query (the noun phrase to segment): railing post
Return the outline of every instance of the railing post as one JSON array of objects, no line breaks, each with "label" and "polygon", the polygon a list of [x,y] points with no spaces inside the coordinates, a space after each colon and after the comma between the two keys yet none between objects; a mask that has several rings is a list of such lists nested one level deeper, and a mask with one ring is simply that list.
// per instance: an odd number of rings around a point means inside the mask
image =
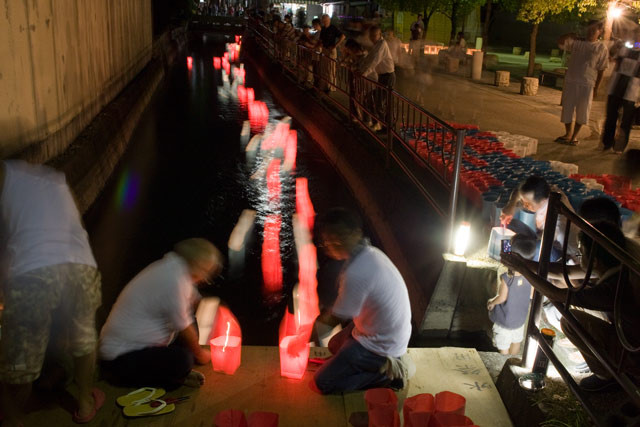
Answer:
[{"label": "railing post", "polygon": [[[458,199],[460,170],[462,155],[464,145],[465,131],[461,129],[456,131],[456,150],[455,154],[451,188],[449,208],[450,226],[448,243],[447,248],[448,252],[451,252],[456,220],[456,211]],[[444,137],[443,139],[443,148],[445,144]],[[446,169],[445,171],[445,178],[446,176]]]},{"label": "railing post", "polygon": [[[556,192],[552,192],[549,198],[539,257],[538,268],[538,274],[543,280],[547,279],[549,268],[551,252],[553,247],[558,216],[558,209],[557,205],[560,203],[560,194]],[[522,366],[526,367],[529,360],[528,353],[532,340],[531,336],[533,335],[531,331],[539,326],[541,314],[543,296],[537,290],[534,294],[531,304],[525,337],[526,337],[523,351]]]},{"label": "railing post", "polygon": [[392,120],[391,108],[392,94],[392,89],[386,86],[386,98],[385,119],[385,123],[387,127],[387,146],[386,167],[389,168],[391,160],[391,155],[393,148]]}]

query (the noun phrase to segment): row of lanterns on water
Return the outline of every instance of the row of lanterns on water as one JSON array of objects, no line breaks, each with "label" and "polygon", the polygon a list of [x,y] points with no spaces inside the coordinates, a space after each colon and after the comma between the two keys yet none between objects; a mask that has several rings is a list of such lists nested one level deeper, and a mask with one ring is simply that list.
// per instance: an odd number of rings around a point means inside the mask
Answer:
[{"label": "row of lanterns on water", "polygon": [[[240,141],[245,147],[247,162],[254,162],[259,152],[263,164],[257,171],[264,171],[267,198],[265,209],[268,213],[264,222],[262,252],[263,293],[267,295],[282,292],[283,279],[280,249],[280,231],[282,227],[282,218],[280,214],[281,174],[295,172],[297,151],[297,131],[290,129],[290,118],[285,118],[272,127],[268,127],[269,111],[264,102],[255,100],[254,90],[244,86],[245,70],[241,63],[240,68],[233,67],[233,83],[229,88],[231,93],[237,95],[240,106],[247,109],[249,120],[244,123]],[[316,248],[313,244],[312,239],[315,212],[308,191],[308,180],[302,176],[295,179],[296,212],[293,216],[293,230],[298,258],[299,269],[298,282],[293,291],[294,314],[286,310],[279,329],[279,340],[281,376],[298,379],[303,377],[308,362],[310,337],[315,320],[319,313],[316,275],[317,267]],[[210,337],[211,357],[214,370],[233,375],[241,363],[241,330],[239,322],[228,308],[219,306]],[[236,36],[236,43],[228,44],[224,57],[213,59],[214,67],[224,69],[223,80],[227,81],[231,73],[231,62],[236,62],[241,42],[240,36]],[[250,132],[256,134],[249,140]],[[255,218],[255,213],[246,217]]]}]

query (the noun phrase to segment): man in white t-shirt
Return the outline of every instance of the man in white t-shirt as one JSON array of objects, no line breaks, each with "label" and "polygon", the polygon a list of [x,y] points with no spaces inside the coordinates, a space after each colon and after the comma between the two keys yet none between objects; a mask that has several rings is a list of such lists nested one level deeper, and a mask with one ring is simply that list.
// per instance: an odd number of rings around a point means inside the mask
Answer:
[{"label": "man in white t-shirt", "polygon": [[406,286],[398,270],[383,252],[367,243],[363,238],[361,224],[357,215],[344,209],[336,208],[326,213],[319,223],[321,244],[329,257],[345,261],[340,280],[339,294],[331,312],[325,315],[318,321],[333,326],[343,320],[352,319],[353,323],[331,339],[328,347],[334,356],[321,366],[314,378],[315,384],[323,394],[380,387],[403,388],[410,375],[407,347],[411,333],[411,318],[409,298]]},{"label": "man in white t-shirt", "polygon": [[194,362],[205,365],[210,359],[209,350],[200,347],[194,316],[194,309],[200,297],[194,284],[203,283],[221,269],[222,256],[215,246],[205,239],[191,238],[180,242],[161,259],[149,265],[129,282],[118,297],[100,334],[99,355],[108,378],[117,384],[135,387],[144,386],[159,386],[172,389],[182,384],[198,388],[204,381],[204,375],[192,369]]},{"label": "man in white t-shirt", "polygon": [[2,383],[2,412],[4,416],[3,426],[22,426],[23,409],[35,380],[40,376],[49,341],[74,357],[74,378],[78,387],[78,408],[73,416],[74,422],[83,423],[91,421],[104,402],[104,393],[93,386],[96,341],[95,312],[101,301],[101,289],[100,276],[78,211],[64,175],[46,166],[32,165],[22,161],[0,161],[0,186],[2,190],[0,204],[3,243],[2,265],[6,269],[3,282],[4,300],[0,346],[0,379]]},{"label": "man in white t-shirt", "polygon": [[[588,26],[586,40],[579,40],[575,34],[567,34],[559,38],[558,43],[560,48],[571,53],[567,70],[565,76],[562,97],[562,106],[561,121],[565,126],[565,134],[555,139],[557,142],[576,146],[579,142],[577,136],[582,126],[588,124],[589,117],[592,100],[596,96],[604,71],[608,65],[608,49],[599,39],[605,29],[602,21],[593,21]],[[575,112],[575,125],[571,131]]]}]

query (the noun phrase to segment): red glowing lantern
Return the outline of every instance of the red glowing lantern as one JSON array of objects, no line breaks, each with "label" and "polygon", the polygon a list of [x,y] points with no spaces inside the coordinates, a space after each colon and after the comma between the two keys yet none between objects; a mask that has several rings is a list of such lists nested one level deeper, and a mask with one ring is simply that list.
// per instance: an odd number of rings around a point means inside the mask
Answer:
[{"label": "red glowing lantern", "polygon": [[267,216],[264,226],[262,252],[261,260],[262,266],[264,289],[265,293],[272,293],[279,292],[282,288],[282,270],[280,254],[280,240],[279,236],[281,227],[281,219],[280,215],[272,215]]},{"label": "red glowing lantern", "polygon": [[308,191],[308,178],[300,177],[296,179],[296,210],[299,217],[302,222],[307,228],[312,233],[314,225],[315,212]]},{"label": "red glowing lantern", "polygon": [[217,427],[248,427],[247,421],[243,411],[231,409],[228,409],[217,414],[214,420],[214,425]]},{"label": "red glowing lantern", "polygon": [[[252,88],[248,88],[246,89],[247,95],[247,102],[253,102],[255,98],[254,89]],[[243,80],[244,82],[244,79]]]},{"label": "red glowing lantern", "polygon": [[298,298],[298,312],[296,312],[298,323],[302,328],[306,327],[311,328],[320,312],[317,291],[317,254],[316,247],[310,242],[301,246],[298,250],[299,273]]},{"label": "red glowing lantern", "polygon": [[213,65],[216,70],[219,70],[221,67],[221,58],[219,57],[214,57],[213,60]]},{"label": "red glowing lantern", "polygon": [[299,328],[294,315],[285,310],[285,314],[281,323],[280,328],[279,352],[280,356],[281,376],[294,379],[301,379],[304,375],[307,366],[310,348],[309,340],[311,328]]},{"label": "red glowing lantern", "polygon": [[239,35],[235,35],[235,43],[239,43],[241,39],[241,36]]},{"label": "red glowing lantern", "polygon": [[223,59],[227,61],[229,60],[229,53],[227,52],[226,51],[223,55]]},{"label": "red glowing lantern", "polygon": [[284,150],[284,160],[285,170],[290,171],[295,169],[297,152],[297,132],[294,130],[290,130],[289,133]]},{"label": "red glowing lantern", "polygon": [[187,59],[187,66],[189,71],[191,71],[193,66],[193,58],[190,56],[188,56]]},{"label": "red glowing lantern", "polygon": [[435,413],[444,413],[451,414],[464,415],[465,412],[466,400],[462,395],[448,391],[443,391],[436,394],[435,399]]},{"label": "red glowing lantern", "polygon": [[237,95],[240,103],[242,104],[246,104],[247,102],[247,92],[246,88],[242,85],[239,85],[237,88]]},{"label": "red glowing lantern", "polygon": [[212,336],[214,337],[210,340],[211,358],[214,371],[221,372],[229,375],[233,375],[241,363],[241,329],[237,320],[228,308],[221,306],[218,309],[214,323]]}]

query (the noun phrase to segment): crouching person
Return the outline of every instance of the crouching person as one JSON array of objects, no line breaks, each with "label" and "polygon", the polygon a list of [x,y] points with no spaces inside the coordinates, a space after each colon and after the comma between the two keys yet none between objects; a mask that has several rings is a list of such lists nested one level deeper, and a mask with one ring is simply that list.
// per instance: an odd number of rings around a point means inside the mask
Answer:
[{"label": "crouching person", "polygon": [[128,283],[119,296],[100,334],[99,353],[105,373],[108,379],[119,385],[132,387],[151,386],[173,388],[183,385],[198,387],[204,383],[204,376],[199,372],[192,370],[194,363],[205,364],[210,360],[210,351],[199,346],[194,314],[194,308],[200,297],[195,285],[202,283],[219,272],[222,265],[222,256],[215,246],[205,239],[191,238],[180,242],[161,259],[148,266]]},{"label": "crouching person", "polygon": [[352,323],[331,339],[329,348],[333,355],[316,373],[314,380],[317,387],[324,394],[380,387],[403,388],[415,369],[407,354],[407,347],[411,333],[409,296],[405,284],[398,270],[383,252],[372,246],[363,238],[361,222],[357,215],[344,209],[336,208],[326,213],[319,225],[321,245],[329,257],[345,261],[340,279],[339,294],[331,312],[319,320],[330,325],[335,325],[344,319],[353,319]]}]

